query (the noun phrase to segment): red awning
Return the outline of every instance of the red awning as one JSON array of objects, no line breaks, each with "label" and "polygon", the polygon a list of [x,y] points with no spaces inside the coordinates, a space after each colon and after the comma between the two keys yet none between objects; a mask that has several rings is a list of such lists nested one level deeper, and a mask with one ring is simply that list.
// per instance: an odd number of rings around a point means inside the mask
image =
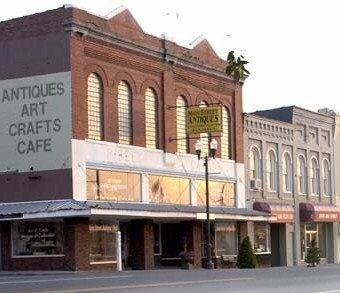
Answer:
[{"label": "red awning", "polygon": [[258,211],[270,213],[272,215],[276,216],[276,221],[274,221],[280,223],[293,222],[294,220],[294,209],[292,206],[284,204],[275,204],[264,202],[254,202],[253,205],[253,209]]},{"label": "red awning", "polygon": [[317,205],[310,203],[300,203],[299,210],[300,208],[300,220],[304,222],[318,221],[321,222],[335,222],[340,221],[340,208],[335,206],[329,205]]}]

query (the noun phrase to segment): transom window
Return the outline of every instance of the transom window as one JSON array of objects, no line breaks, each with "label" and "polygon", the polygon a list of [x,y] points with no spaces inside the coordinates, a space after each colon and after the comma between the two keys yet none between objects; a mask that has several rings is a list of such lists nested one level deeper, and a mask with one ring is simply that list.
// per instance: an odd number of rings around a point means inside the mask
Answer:
[{"label": "transom window", "polygon": [[146,92],[145,93],[145,123],[146,147],[149,148],[157,148],[158,128],[158,112],[157,97],[155,91],[151,88],[147,88]]},{"label": "transom window", "polygon": [[293,181],[292,162],[291,155],[287,152],[285,152],[283,158],[282,167],[283,183],[284,191],[287,192],[291,193],[293,189]]},{"label": "transom window", "polygon": [[331,196],[331,171],[330,164],[328,160],[329,159],[324,159],[323,162],[323,181],[324,191],[324,195],[329,196]]},{"label": "transom window", "polygon": [[319,168],[317,159],[314,157],[312,157],[311,160],[310,174],[311,180],[311,187],[312,195],[318,195],[320,194],[319,183]]},{"label": "transom window", "polygon": [[221,157],[225,159],[229,159],[231,158],[230,149],[230,115],[228,110],[225,106],[223,107],[222,108],[222,128],[221,147]]},{"label": "transom window", "polygon": [[103,89],[102,82],[99,76],[95,73],[91,73],[88,77],[87,101],[88,121],[88,138],[96,140],[102,140],[103,138]]},{"label": "transom window", "polygon": [[188,153],[188,140],[186,130],[186,109],[187,103],[186,99],[182,96],[179,96],[176,100],[176,118],[177,126],[176,124],[177,130],[177,152],[180,153]]},{"label": "transom window", "polygon": [[132,95],[131,90],[129,84],[125,81],[121,81],[118,86],[118,125],[119,143],[124,144],[132,144],[132,118],[131,111]]},{"label": "transom window", "polygon": [[267,157],[267,185],[269,190],[272,191],[277,191],[277,159],[276,152],[272,149],[271,148],[268,152]]}]

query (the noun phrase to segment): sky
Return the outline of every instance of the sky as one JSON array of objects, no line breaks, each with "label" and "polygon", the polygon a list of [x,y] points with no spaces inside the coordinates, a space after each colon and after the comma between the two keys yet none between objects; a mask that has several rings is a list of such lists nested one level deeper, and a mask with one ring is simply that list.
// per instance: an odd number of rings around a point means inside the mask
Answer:
[{"label": "sky", "polygon": [[340,42],[339,38],[340,18],[340,1],[334,0],[220,0],[171,0],[167,1],[153,0],[50,0],[12,0],[1,6],[0,21],[60,7],[64,4],[71,4],[99,15],[104,16],[122,4],[129,9],[145,32],[158,36],[165,34],[181,45],[189,47],[191,42],[201,35],[207,38],[219,55],[225,59],[230,50],[234,50],[238,54],[243,54],[249,62],[248,68],[251,74],[243,86],[243,107],[246,112],[290,105],[295,105],[316,111],[325,107],[340,111],[340,74],[338,70],[340,63]]}]

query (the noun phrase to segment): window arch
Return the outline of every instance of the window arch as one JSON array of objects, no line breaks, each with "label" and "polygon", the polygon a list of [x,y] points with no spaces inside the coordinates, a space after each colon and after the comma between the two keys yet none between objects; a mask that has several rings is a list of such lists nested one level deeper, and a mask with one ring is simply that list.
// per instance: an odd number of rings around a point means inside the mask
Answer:
[{"label": "window arch", "polygon": [[277,191],[277,157],[276,152],[272,149],[270,149],[267,154],[267,186],[270,191]]},{"label": "window arch", "polygon": [[292,160],[291,156],[289,152],[284,152],[283,156],[282,165],[283,185],[284,191],[290,193],[293,191],[293,175]]},{"label": "window arch", "polygon": [[96,140],[103,140],[103,84],[101,78],[96,73],[92,73],[88,76],[87,85],[87,101],[88,123],[88,138]]},{"label": "window arch", "polygon": [[298,157],[297,164],[298,186],[298,189],[300,194],[307,194],[307,169],[305,157],[303,155],[299,155]]},{"label": "window arch", "polygon": [[254,146],[251,147],[249,153],[249,172],[250,172],[249,176],[250,180],[262,179],[261,178],[262,176],[261,171],[262,167],[261,169],[262,164],[261,155],[260,151],[258,147],[254,145]]},{"label": "window arch", "polygon": [[180,153],[188,153],[188,139],[186,129],[186,112],[187,102],[184,96],[178,96],[176,100],[176,115],[177,143],[177,152]]},{"label": "window arch", "polygon": [[231,158],[230,147],[230,114],[228,109],[226,108],[228,107],[223,106],[222,109],[222,128],[221,147],[221,157],[225,159],[229,159]]},{"label": "window arch", "polygon": [[131,144],[132,142],[132,110],[131,112],[132,104],[132,94],[131,89],[129,85],[126,81],[120,81],[118,88],[118,134],[119,140],[118,138],[119,143],[124,144]]},{"label": "window arch", "polygon": [[311,191],[312,195],[318,195],[320,194],[319,183],[319,169],[318,162],[316,157],[312,157],[311,160],[310,172],[311,184]]},{"label": "window arch", "polygon": [[[200,133],[200,140],[202,144],[201,155],[203,158],[206,155],[208,155],[209,149],[209,134],[207,133]],[[205,101],[201,101],[199,107],[203,108],[207,107],[207,103]]]},{"label": "window arch", "polygon": [[146,147],[149,148],[157,148],[158,132],[158,102],[156,93],[154,89],[152,88],[147,88],[145,92],[145,129]]},{"label": "window arch", "polygon": [[323,192],[325,196],[331,196],[332,191],[331,190],[332,187],[331,182],[331,171],[330,164],[328,159],[324,159],[323,162],[323,170],[322,168],[323,182],[324,192]]}]

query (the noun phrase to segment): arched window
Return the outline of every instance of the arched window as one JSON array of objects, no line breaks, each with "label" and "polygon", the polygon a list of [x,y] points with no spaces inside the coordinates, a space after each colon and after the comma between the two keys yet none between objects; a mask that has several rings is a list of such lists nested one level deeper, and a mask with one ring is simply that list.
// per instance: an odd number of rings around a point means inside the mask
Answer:
[{"label": "arched window", "polygon": [[188,153],[188,140],[186,130],[186,111],[187,103],[186,99],[182,96],[178,96],[176,100],[176,115],[177,143],[177,152],[180,153]]},{"label": "arched window", "polygon": [[132,117],[131,113],[132,103],[132,95],[131,90],[129,84],[125,81],[121,81],[118,86],[118,129],[119,143],[124,144],[132,144]]},{"label": "arched window", "polygon": [[299,155],[298,157],[297,164],[298,186],[299,192],[299,193],[304,195],[307,194],[307,170],[305,157],[303,155]]},{"label": "arched window", "polygon": [[249,156],[249,169],[250,175],[249,173],[250,180],[255,180],[260,179],[262,178],[261,169],[262,169],[261,166],[262,165],[261,160],[261,156],[258,147],[254,146],[250,149]]},{"label": "arched window", "polygon": [[146,92],[145,93],[145,127],[146,147],[149,148],[157,148],[158,132],[158,108],[157,97],[155,91],[151,88],[147,88]]},{"label": "arched window", "polygon": [[286,152],[285,152],[283,156],[282,165],[283,185],[285,193],[286,192],[291,193],[293,189],[293,176],[292,161],[290,153]]},{"label": "arched window", "polygon": [[311,160],[310,172],[311,184],[311,189],[312,195],[318,195],[320,194],[319,185],[319,168],[317,159],[314,157],[312,157]]},{"label": "arched window", "polygon": [[324,159],[323,162],[323,179],[324,195],[329,196],[331,196],[331,176],[331,170],[329,161],[326,159]]},{"label": "arched window", "polygon": [[[200,140],[202,144],[201,155],[203,158],[206,155],[208,155],[209,147],[209,134],[207,133],[200,133]],[[202,100],[199,107],[203,108],[207,107],[207,103],[203,101]]]},{"label": "arched window", "polygon": [[103,140],[103,87],[102,82],[99,76],[95,73],[91,73],[88,77],[87,86],[87,101],[88,123],[88,138],[96,140]]},{"label": "arched window", "polygon": [[268,152],[267,157],[267,186],[270,191],[277,191],[277,159],[276,152],[272,149],[271,148]]},{"label": "arched window", "polygon": [[221,157],[225,159],[229,159],[231,158],[230,147],[230,115],[228,110],[224,105],[222,108],[222,128],[221,147]]}]

